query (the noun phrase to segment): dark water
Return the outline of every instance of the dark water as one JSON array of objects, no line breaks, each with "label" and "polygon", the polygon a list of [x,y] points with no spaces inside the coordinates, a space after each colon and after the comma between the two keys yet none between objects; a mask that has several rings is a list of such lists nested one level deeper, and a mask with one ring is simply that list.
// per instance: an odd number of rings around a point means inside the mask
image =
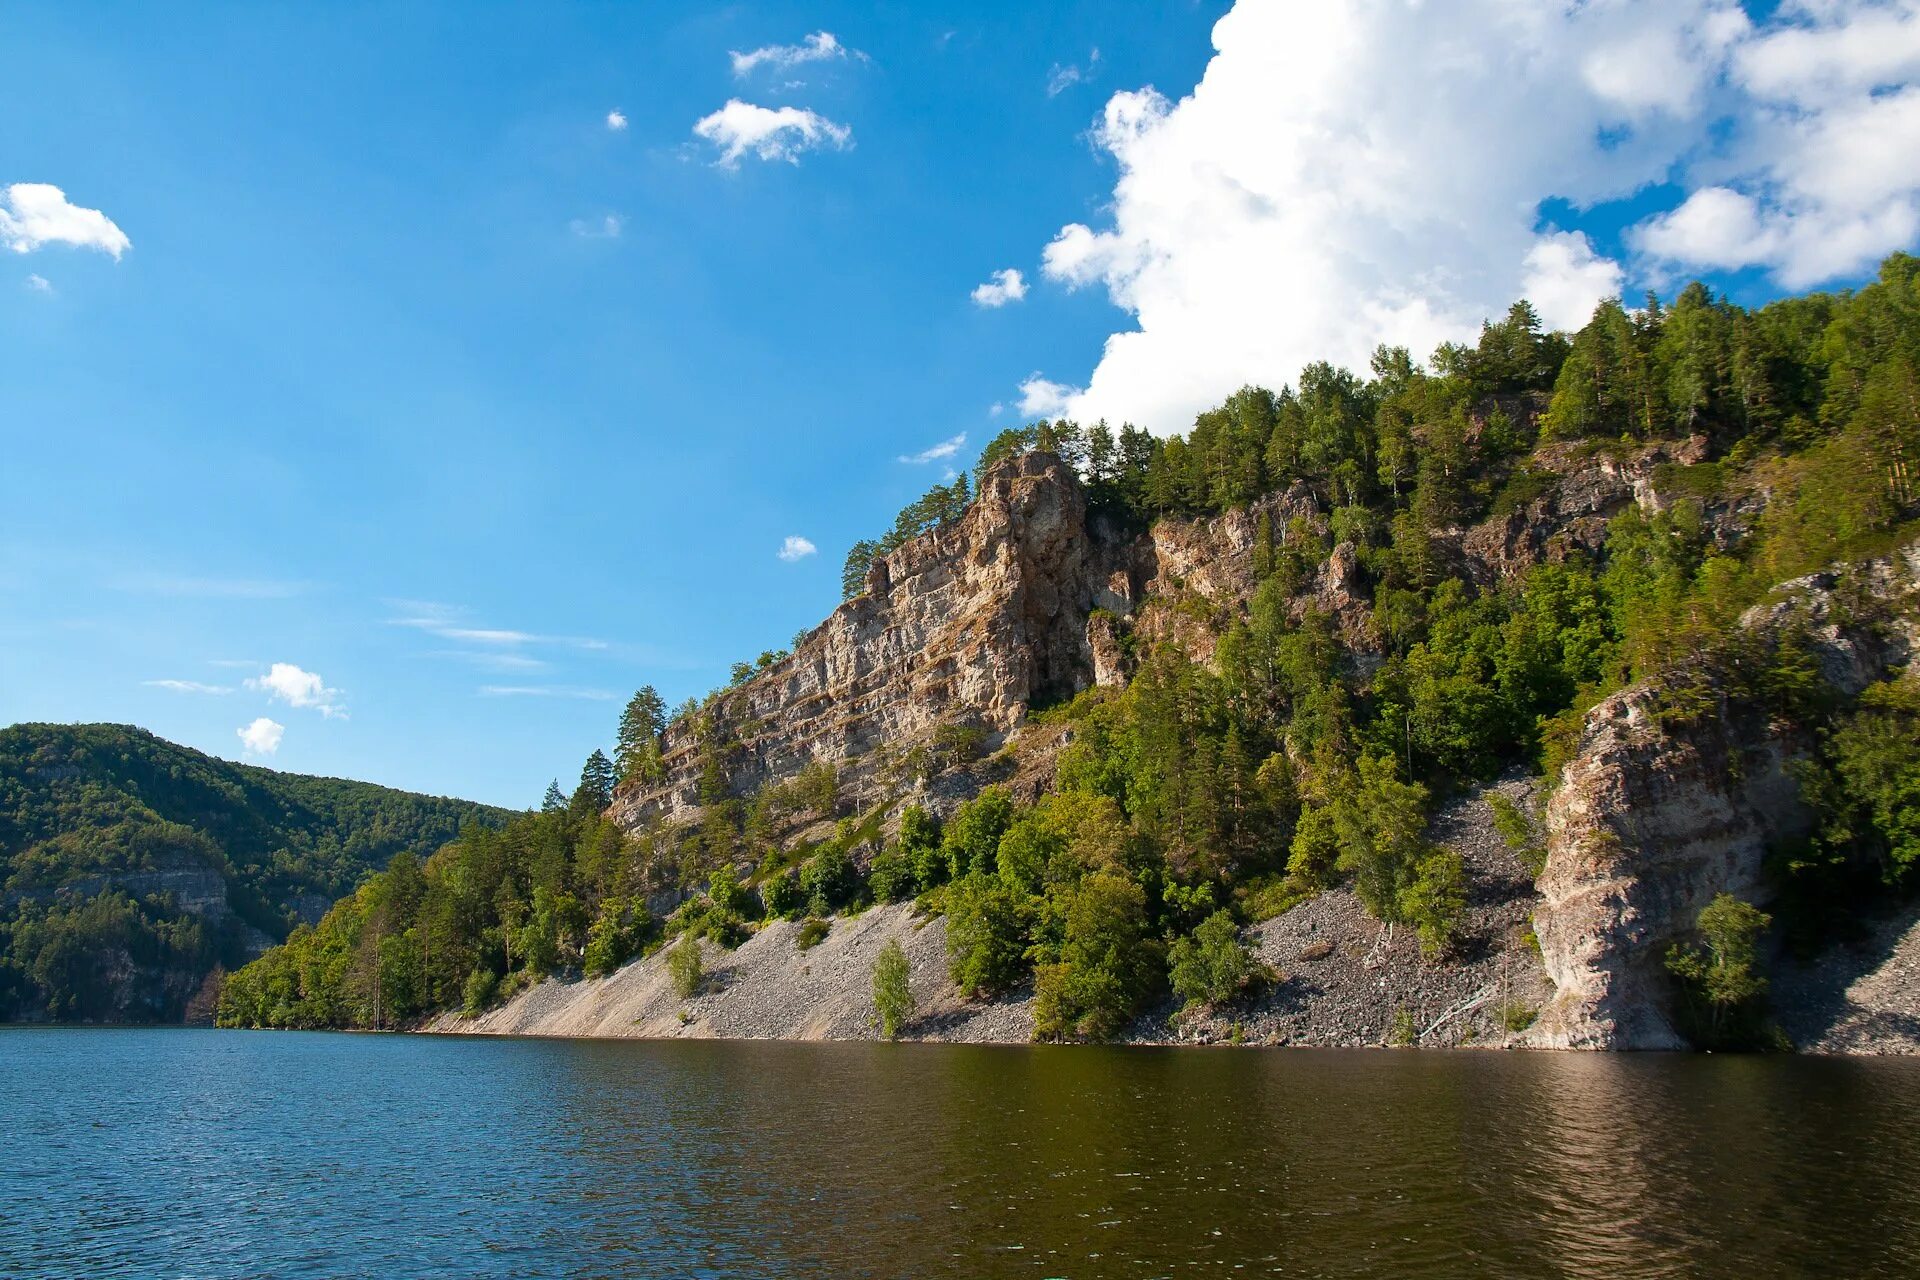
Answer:
[{"label": "dark water", "polygon": [[135,1030],[0,1030],[0,1273],[9,1276],[1178,1276],[1204,1274],[1920,1275],[1920,1063],[1647,1056],[521,1041]]}]

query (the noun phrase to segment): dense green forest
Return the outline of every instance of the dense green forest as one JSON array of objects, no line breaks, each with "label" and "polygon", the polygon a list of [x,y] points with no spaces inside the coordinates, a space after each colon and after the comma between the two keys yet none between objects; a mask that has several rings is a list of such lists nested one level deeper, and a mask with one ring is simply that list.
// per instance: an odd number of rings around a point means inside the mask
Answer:
[{"label": "dense green forest", "polygon": [[[1465,890],[1460,859],[1426,840],[1433,799],[1514,766],[1555,775],[1589,706],[1631,680],[1676,669],[1665,712],[1673,724],[1742,701],[1798,722],[1818,738],[1805,787],[1823,818],[1812,837],[1777,858],[1783,913],[1812,940],[1831,935],[1860,904],[1909,889],[1920,850],[1920,715],[1910,683],[1884,684],[1850,707],[1833,704],[1792,632],[1760,641],[1735,622],[1782,580],[1915,534],[1914,456],[1920,449],[1920,260],[1896,254],[1868,287],[1743,309],[1697,285],[1633,311],[1608,301],[1576,335],[1544,332],[1523,302],[1469,346],[1442,347],[1423,368],[1405,350],[1379,350],[1367,377],[1317,364],[1279,393],[1248,387],[1164,442],[1132,428],[1045,422],[1001,434],[979,465],[1031,448],[1056,452],[1084,476],[1094,517],[1120,525],[1225,511],[1303,485],[1318,515],[1256,533],[1257,588],[1245,610],[1171,600],[1220,636],[1212,661],[1196,663],[1179,643],[1128,632],[1136,672],[1124,691],[1090,690],[1035,717],[1074,726],[1050,793],[1026,808],[991,787],[941,821],[913,806],[887,832],[883,810],[840,817],[833,770],[821,766],[750,798],[734,796],[711,698],[683,709],[702,745],[700,829],[626,837],[601,816],[614,775],[653,777],[664,714],[647,689],[623,722],[619,770],[598,756],[570,800],[552,791],[545,811],[396,866],[228,983],[221,1019],[237,1025],[360,1026],[458,1006],[474,1011],[547,972],[598,972],[690,931],[730,945],[764,915],[823,917],[877,900],[918,899],[947,915],[953,979],[979,996],[1034,983],[1041,1036],[1109,1037],[1168,988],[1190,1004],[1228,1002],[1255,974],[1234,927],[1345,883],[1376,917],[1414,927],[1436,963],[1454,946]],[[1681,438],[1705,441],[1706,461],[1661,469],[1659,515],[1632,506],[1612,520],[1601,555],[1541,564],[1517,580],[1479,589],[1456,576],[1446,550],[1465,525],[1519,511],[1554,485],[1543,449],[1579,464]],[[1294,606],[1336,545],[1351,546],[1370,594],[1371,662],[1357,663],[1334,618]],[[1715,961],[1676,955],[1675,975],[1707,1003],[1752,1005],[1762,989],[1714,939],[1752,940],[1753,920],[1729,907],[1703,923]],[[965,481],[936,489],[847,559],[845,589],[859,593],[874,555],[963,513]],[[830,840],[787,844],[775,837],[795,812],[841,820]],[[646,892],[666,881],[707,890],[661,921],[647,912]],[[964,767],[972,747],[958,725],[926,768]],[[1743,500],[1752,517],[1715,521]],[[1742,1022],[1716,1006],[1713,1027]]]},{"label": "dense green forest", "polygon": [[[296,904],[331,901],[402,852],[425,855],[473,825],[500,825],[507,813],[484,805],[412,794],[364,783],[289,774],[218,760],[129,726],[22,724],[0,730],[0,1020],[19,1018],[167,1020],[180,1017],[185,1000],[213,966],[244,962],[252,938],[284,939],[296,921]],[[213,902],[180,902],[178,887],[210,891]]]}]

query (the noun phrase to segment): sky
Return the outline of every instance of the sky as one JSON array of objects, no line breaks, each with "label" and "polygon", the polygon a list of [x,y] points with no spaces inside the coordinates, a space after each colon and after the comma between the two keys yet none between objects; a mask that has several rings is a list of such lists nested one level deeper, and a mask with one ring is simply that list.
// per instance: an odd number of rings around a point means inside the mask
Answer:
[{"label": "sky", "polygon": [[1669,292],[1696,275],[1744,303],[1867,279],[1882,255],[1920,240],[1920,0],[1734,4],[1707,0],[1210,2],[941,5],[917,4],[5,5],[0,24],[0,721],[123,721],[228,758],[524,807],[610,739],[626,696],[649,682],[673,703],[723,683],[731,662],[784,646],[837,604],[840,557],[1008,425],[1059,412],[1174,431],[1245,382],[1280,385],[1317,357],[1357,366],[1383,340],[1425,354],[1526,294],[1551,323],[1575,327],[1601,296]]}]

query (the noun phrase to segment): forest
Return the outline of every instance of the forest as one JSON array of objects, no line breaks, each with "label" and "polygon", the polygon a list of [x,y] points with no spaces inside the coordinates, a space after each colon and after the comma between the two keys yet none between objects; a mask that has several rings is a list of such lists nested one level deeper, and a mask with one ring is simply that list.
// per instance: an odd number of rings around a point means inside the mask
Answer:
[{"label": "forest", "polygon": [[[0,730],[0,1022],[17,1018],[178,1020],[186,992],[216,965],[235,966],[247,959],[250,938],[284,939],[297,921],[296,903],[337,899],[404,850],[424,857],[471,825],[504,822],[504,811],[464,801],[422,796],[364,783],[289,774],[215,759],[129,726],[21,724]],[[189,910],[171,891],[125,890],[183,873],[186,880],[209,880],[223,901],[215,912]]]},{"label": "forest", "polygon": [[[1742,308],[1696,284],[1633,310],[1610,300],[1574,335],[1544,331],[1525,302],[1421,366],[1406,350],[1380,349],[1365,375],[1316,363],[1278,392],[1245,387],[1165,441],[1128,426],[1039,423],[1001,433],[984,451],[975,480],[1002,457],[1034,448],[1058,454],[1084,477],[1092,518],[1121,528],[1242,508],[1265,493],[1300,490],[1319,515],[1257,530],[1257,589],[1243,611],[1198,610],[1219,638],[1210,661],[1130,631],[1131,681],[1035,712],[1035,721],[1073,726],[1049,793],[1027,806],[991,786],[943,817],[917,806],[845,814],[828,765],[749,797],[732,794],[723,742],[707,747],[697,831],[622,833],[604,814],[617,786],[654,777],[666,718],[659,696],[644,689],[622,720],[614,761],[597,752],[570,797],[553,788],[542,811],[393,866],[227,983],[219,1015],[228,1026],[398,1026],[438,1009],[477,1011],[547,974],[600,973],[681,937],[732,945],[765,916],[815,919],[909,898],[947,917],[952,980],[980,997],[1032,985],[1042,1038],[1110,1038],[1156,999],[1222,1006],[1260,978],[1238,931],[1336,884],[1349,884],[1373,916],[1415,929],[1434,964],[1455,946],[1465,890],[1460,858],[1428,842],[1426,822],[1435,800],[1516,767],[1553,779],[1574,747],[1585,710],[1633,680],[1675,671],[1663,713],[1677,723],[1732,701],[1802,725],[1817,743],[1801,781],[1820,818],[1810,837],[1776,853],[1777,922],[1730,906],[1703,922],[1703,948],[1673,956],[1674,981],[1705,1010],[1700,1037],[1754,1024],[1765,986],[1749,972],[1759,919],[1807,948],[1843,933],[1860,910],[1912,891],[1920,849],[1920,702],[1910,681],[1886,682],[1846,706],[1829,694],[1792,630],[1760,640],[1736,623],[1781,581],[1915,537],[1914,457],[1920,449],[1920,260],[1895,254],[1867,287]],[[1611,520],[1600,555],[1541,564],[1515,580],[1477,588],[1452,571],[1444,548],[1463,527],[1523,510],[1555,481],[1538,463],[1548,449],[1594,464],[1656,441],[1702,441],[1705,461],[1662,467],[1658,515],[1633,507]],[[1350,548],[1371,597],[1367,663],[1327,615],[1295,606],[1336,547]],[[874,557],[965,512],[966,478],[936,489],[847,557],[844,589],[859,595]],[[967,768],[977,747],[957,725],[926,768]],[[1502,814],[1516,847],[1540,856],[1534,815]],[[825,840],[781,841],[795,814],[835,825]],[[674,888],[695,895],[661,918],[647,903]],[[678,713],[702,727],[713,698]],[[1743,503],[1751,520],[1715,517]]]}]

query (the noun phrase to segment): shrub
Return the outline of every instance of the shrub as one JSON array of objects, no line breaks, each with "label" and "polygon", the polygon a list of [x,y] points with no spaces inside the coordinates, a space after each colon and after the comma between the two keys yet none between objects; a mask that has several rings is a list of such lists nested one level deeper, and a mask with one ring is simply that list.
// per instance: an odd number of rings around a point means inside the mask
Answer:
[{"label": "shrub", "polygon": [[1411,1012],[1403,1006],[1396,1009],[1385,1038],[1387,1044],[1394,1047],[1411,1047],[1417,1042],[1418,1030]]},{"label": "shrub", "polygon": [[913,869],[899,845],[895,844],[888,847],[873,859],[868,872],[869,888],[876,900],[887,902],[903,901],[915,896],[919,888]]},{"label": "shrub", "polygon": [[1254,971],[1251,951],[1241,942],[1238,929],[1229,913],[1221,910],[1209,917],[1188,937],[1176,940],[1169,954],[1171,983],[1174,991],[1188,1007],[1206,1004],[1219,1004],[1237,995],[1245,986]]},{"label": "shrub", "polygon": [[1758,939],[1771,923],[1771,917],[1732,895],[1722,892],[1698,915],[1696,928],[1705,946],[1677,944],[1670,948],[1665,962],[1681,988],[1684,1017],[1695,1040],[1707,1047],[1754,1047],[1765,1042],[1760,1003],[1768,984],[1754,969]]},{"label": "shrub", "polygon": [[1418,930],[1423,954],[1431,960],[1444,954],[1455,942],[1466,905],[1464,863],[1457,853],[1443,851],[1428,855],[1417,864],[1411,882],[1400,892],[1399,916]]},{"label": "shrub", "polygon": [[745,916],[750,903],[748,891],[740,883],[732,867],[723,865],[712,873],[708,890],[708,896],[716,910],[730,915]]},{"label": "shrub", "polygon": [[803,892],[798,871],[789,870],[771,877],[761,885],[761,894],[767,916],[771,918],[793,918],[805,907],[807,895]]},{"label": "shrub", "polygon": [[1510,1000],[1500,1007],[1499,1014],[1502,1025],[1510,1033],[1518,1033],[1524,1031],[1532,1025],[1538,1016],[1538,1012],[1532,1005],[1520,1000]]},{"label": "shrub", "polygon": [[1025,897],[996,877],[976,873],[956,882],[947,892],[947,938],[951,978],[964,995],[973,996],[990,995],[1010,988],[1025,974],[1028,912]]},{"label": "shrub", "polygon": [[815,916],[804,921],[796,936],[796,948],[801,951],[809,950],[827,937],[831,928],[830,923],[826,920]]},{"label": "shrub", "polygon": [[498,977],[490,968],[480,967],[470,973],[464,983],[462,1013],[467,1018],[476,1017],[492,1003],[498,986]]},{"label": "shrub", "polygon": [[942,844],[951,877],[958,881],[976,872],[989,873],[995,870],[999,841],[1012,822],[1013,808],[1009,794],[1001,787],[989,787],[957,810],[945,830]]},{"label": "shrub", "polygon": [[667,964],[676,993],[682,1000],[690,998],[699,990],[704,980],[705,973],[698,940],[694,934],[687,932],[669,953]]},{"label": "shrub", "polygon": [[810,912],[816,915],[825,915],[850,901],[859,888],[858,873],[842,842],[835,840],[822,845],[800,870],[799,887],[807,899]]},{"label": "shrub", "polygon": [[884,1038],[893,1039],[915,1012],[916,1006],[910,983],[911,967],[897,938],[885,945],[873,964],[872,983],[879,1028]]},{"label": "shrub", "polygon": [[1496,831],[1532,875],[1537,878],[1544,868],[1546,857],[1546,846],[1538,818],[1497,790],[1487,793],[1487,802],[1491,810]]},{"label": "shrub", "polygon": [[1105,1039],[1122,1030],[1135,1014],[1152,984],[1157,958],[1147,938],[1144,889],[1130,878],[1112,870],[1089,874],[1069,896],[1059,962],[1041,966],[1036,972],[1035,1036]]},{"label": "shrub", "polygon": [[802,768],[789,785],[789,793],[795,804],[812,812],[820,818],[832,818],[838,810],[839,792],[837,771],[832,765],[823,761],[813,761]]}]

